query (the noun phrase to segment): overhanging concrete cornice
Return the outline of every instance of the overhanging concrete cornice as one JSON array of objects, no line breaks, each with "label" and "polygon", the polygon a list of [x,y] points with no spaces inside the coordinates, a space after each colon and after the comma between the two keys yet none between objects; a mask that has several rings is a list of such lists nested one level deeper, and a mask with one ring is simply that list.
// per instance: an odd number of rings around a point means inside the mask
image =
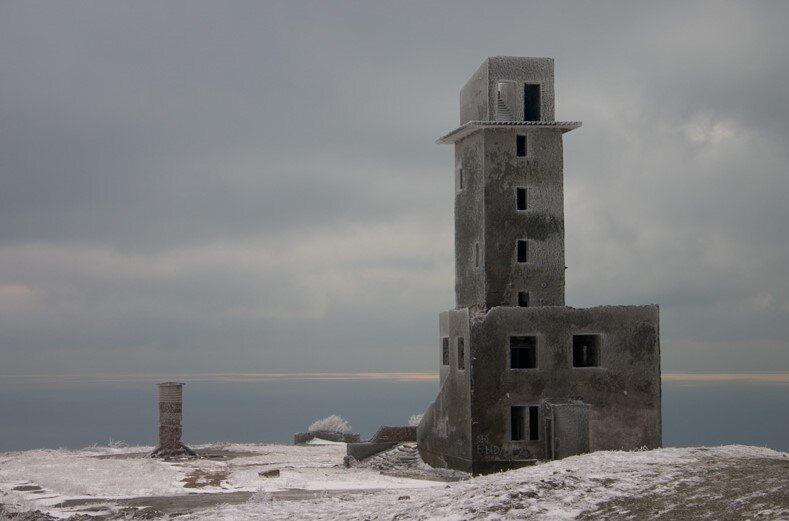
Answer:
[{"label": "overhanging concrete cornice", "polygon": [[474,121],[470,121],[450,132],[437,140],[436,143],[441,144],[452,144],[470,135],[479,130],[487,128],[555,128],[561,130],[563,134],[579,127],[583,124],[577,121]]}]

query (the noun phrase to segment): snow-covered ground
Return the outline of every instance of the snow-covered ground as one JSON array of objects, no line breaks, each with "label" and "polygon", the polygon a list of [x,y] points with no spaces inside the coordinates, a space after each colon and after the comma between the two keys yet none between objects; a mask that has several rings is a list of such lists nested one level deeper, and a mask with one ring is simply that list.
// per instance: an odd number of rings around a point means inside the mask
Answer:
[{"label": "snow-covered ground", "polygon": [[[76,451],[52,450],[0,453],[0,503],[10,510],[40,510],[62,519],[78,514],[102,518],[132,518],[136,509],[147,507],[146,515],[174,516],[185,521],[202,521],[211,519],[260,520],[362,519],[366,520],[567,519],[789,519],[789,454],[763,448],[732,446],[709,448],[674,448],[637,452],[599,452],[503,473],[453,483],[399,477],[368,466],[342,467],[345,444],[300,446],[230,444],[195,448],[209,457],[181,462],[165,462],[142,457],[149,447],[118,448],[94,447]],[[259,474],[274,469],[281,471],[278,477],[263,477]]]}]

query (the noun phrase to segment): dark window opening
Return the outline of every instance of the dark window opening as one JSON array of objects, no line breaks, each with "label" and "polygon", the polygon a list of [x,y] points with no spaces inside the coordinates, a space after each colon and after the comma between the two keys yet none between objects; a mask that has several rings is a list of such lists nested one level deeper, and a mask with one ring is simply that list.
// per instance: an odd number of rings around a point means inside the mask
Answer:
[{"label": "dark window opening", "polygon": [[449,357],[450,359],[449,339],[448,337],[442,337],[442,365],[450,365]]},{"label": "dark window opening", "polygon": [[462,167],[461,169],[460,167],[458,174],[458,185],[461,190],[464,188],[463,171]]},{"label": "dark window opening", "polygon": [[526,187],[517,187],[516,190],[516,206],[517,210],[527,210]]},{"label": "dark window opening", "polygon": [[529,292],[521,291],[522,292],[518,292],[518,296],[517,305],[520,307],[528,307],[529,305]]},{"label": "dark window opening", "polygon": [[539,406],[529,406],[529,440],[534,441],[539,440]]},{"label": "dark window opening", "polygon": [[525,157],[527,154],[527,150],[526,135],[516,135],[516,155],[519,157]]},{"label": "dark window opening", "polygon": [[479,243],[475,243],[475,267],[479,268],[480,262],[480,252]]},{"label": "dark window opening", "polygon": [[524,90],[524,121],[540,121],[541,117],[540,110],[540,84],[526,84]]},{"label": "dark window opening", "polygon": [[516,369],[537,368],[536,345],[536,337],[532,336],[512,336],[510,339],[510,367]]},{"label": "dark window opening", "polygon": [[573,367],[594,367],[599,366],[600,350],[600,335],[573,335]]},{"label": "dark window opening", "polygon": [[514,407],[511,407],[511,440],[516,441],[520,441],[525,439],[525,407],[521,406]]},{"label": "dark window opening", "polygon": [[517,240],[517,263],[526,263],[528,260],[528,240]]},{"label": "dark window opening", "polygon": [[458,359],[457,361],[458,369],[463,370],[465,369],[465,355],[464,338],[460,337],[457,340],[457,351]]}]

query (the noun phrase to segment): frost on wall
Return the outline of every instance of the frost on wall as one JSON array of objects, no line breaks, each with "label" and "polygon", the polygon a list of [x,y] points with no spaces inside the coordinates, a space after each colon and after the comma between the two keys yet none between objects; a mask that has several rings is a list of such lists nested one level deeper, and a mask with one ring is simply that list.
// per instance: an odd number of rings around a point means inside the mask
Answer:
[{"label": "frost on wall", "polygon": [[321,431],[328,432],[334,432],[342,434],[346,434],[351,432],[351,425],[344,419],[337,415],[331,415],[329,417],[315,421],[309,426],[308,431],[313,432]]}]

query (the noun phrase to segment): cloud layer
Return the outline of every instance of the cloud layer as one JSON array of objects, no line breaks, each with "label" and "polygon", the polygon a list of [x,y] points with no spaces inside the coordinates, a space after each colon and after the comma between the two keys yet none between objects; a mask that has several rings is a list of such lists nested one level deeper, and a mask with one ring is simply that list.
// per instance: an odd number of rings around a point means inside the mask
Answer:
[{"label": "cloud layer", "polygon": [[557,119],[583,120],[585,125],[564,138],[568,305],[660,303],[664,369],[674,371],[757,371],[789,368],[789,246],[784,228],[789,221],[789,113],[786,5],[775,3],[531,3],[394,5],[347,2],[238,2],[230,4],[170,2],[3,3],[0,14],[0,374],[175,371],[424,371],[437,367],[437,314],[453,306],[452,151],[432,142],[456,124],[459,89],[487,55],[553,56],[556,60]]}]

